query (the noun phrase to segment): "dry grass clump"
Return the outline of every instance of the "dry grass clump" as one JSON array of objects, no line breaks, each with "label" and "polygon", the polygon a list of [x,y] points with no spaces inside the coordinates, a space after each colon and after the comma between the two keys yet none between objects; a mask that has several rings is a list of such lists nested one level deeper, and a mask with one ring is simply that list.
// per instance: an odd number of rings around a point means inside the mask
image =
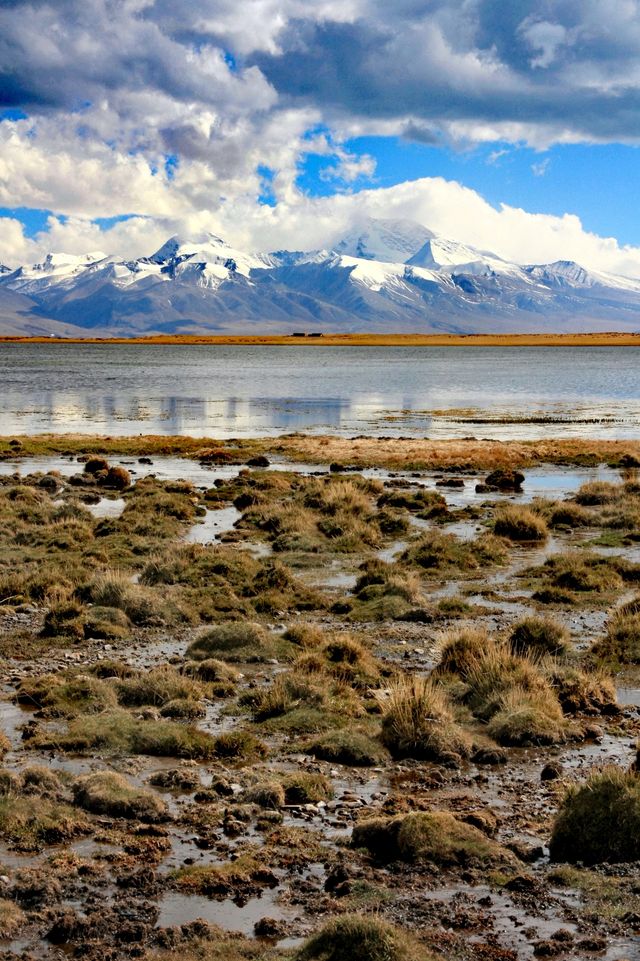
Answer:
[{"label": "dry grass clump", "polygon": [[557,695],[541,667],[529,658],[513,654],[508,647],[491,641],[481,655],[471,662],[464,675],[465,687],[462,697],[476,717],[487,723],[489,735],[504,745],[557,743],[565,739],[568,729]]},{"label": "dry grass clump", "polygon": [[125,639],[130,637],[132,625],[125,612],[117,608],[95,606],[86,612],[83,628],[85,637],[109,640]]},{"label": "dry grass clump", "polygon": [[317,651],[318,655],[324,659],[327,671],[338,681],[348,685],[358,690],[362,690],[379,685],[381,670],[376,660],[361,640],[350,633],[336,633],[327,640]]},{"label": "dry grass clump", "polygon": [[4,940],[13,940],[25,922],[25,915],[21,908],[13,901],[5,899],[0,899],[0,937]]},{"label": "dry grass clump", "polygon": [[78,779],[73,786],[74,802],[83,809],[96,814],[103,814],[118,818],[135,819],[147,822],[157,822],[167,819],[167,806],[159,796],[153,792],[137,788],[121,775],[110,771],[102,771],[84,776]]},{"label": "dry grass clump", "polygon": [[296,646],[305,649],[311,649],[319,647],[326,641],[327,637],[326,632],[318,625],[301,622],[291,626],[284,632],[284,638]]},{"label": "dry grass clump", "polygon": [[624,586],[623,578],[616,568],[616,560],[595,554],[570,552],[550,556],[540,568],[534,569],[531,573],[540,575],[549,587],[569,592],[604,594],[619,592]]},{"label": "dry grass clump", "polygon": [[582,862],[587,864],[629,862],[640,860],[640,778],[635,771],[625,771],[613,765],[591,772],[586,781],[580,785],[572,785],[567,791],[556,818],[550,843],[550,853],[552,861]]},{"label": "dry grass clump", "polygon": [[286,804],[297,805],[331,800],[334,794],[331,782],[328,778],[321,774],[306,772],[297,772],[285,776],[282,780]]},{"label": "dry grass clump", "polygon": [[84,638],[85,618],[85,611],[82,605],[76,600],[64,600],[59,603],[54,603],[45,614],[41,636],[49,638],[64,638],[78,640]]},{"label": "dry grass clump", "polygon": [[245,795],[245,800],[250,803],[256,804],[260,807],[269,810],[280,810],[285,804],[285,793],[283,785],[279,781],[273,780],[265,780],[259,782],[247,791]]},{"label": "dry grass clump", "polygon": [[549,617],[527,617],[515,624],[511,630],[508,640],[511,650],[514,654],[537,658],[548,656],[556,657],[565,655],[569,649],[569,632],[561,623]]},{"label": "dry grass clump", "polygon": [[549,677],[564,713],[568,715],[585,714],[589,715],[614,714],[618,712],[616,687],[612,677],[601,669],[582,670],[570,664],[559,665],[554,663],[549,670]]},{"label": "dry grass clump", "polygon": [[539,693],[543,696],[549,689],[549,684],[539,667],[530,659],[512,654],[507,647],[494,641],[490,643],[466,673],[465,680],[469,688],[466,699],[474,714],[487,722],[501,707],[503,697],[510,689],[514,688],[534,694]]},{"label": "dry grass clump", "polygon": [[522,687],[512,686],[501,695],[498,709],[490,719],[487,729],[489,736],[503,745],[512,746],[535,745],[549,745],[561,742],[565,738],[567,729],[563,713],[555,693],[550,689],[533,692]]},{"label": "dry grass clump", "polygon": [[364,731],[350,728],[335,731],[331,731],[315,739],[306,745],[304,749],[307,753],[320,760],[355,767],[372,767],[382,764],[388,756],[378,740],[372,737]]},{"label": "dry grass clump", "polygon": [[359,575],[354,588],[354,600],[348,602],[351,608],[349,619],[355,621],[373,621],[395,619],[402,617],[415,606],[422,606],[425,602],[418,573],[399,569],[397,565],[377,559],[371,559],[364,562],[359,569]]},{"label": "dry grass clump", "polygon": [[305,942],[296,955],[294,961],[432,961],[434,956],[422,946],[417,944],[408,934],[380,918],[360,915],[342,915],[331,920]]},{"label": "dry grass clump", "polygon": [[447,534],[435,529],[427,532],[405,550],[400,559],[401,563],[419,567],[422,571],[439,575],[451,571],[458,573],[466,573],[504,564],[508,556],[504,541],[491,534],[486,534],[470,541],[462,541],[452,534]]},{"label": "dry grass clump", "polygon": [[241,764],[254,762],[268,756],[268,748],[263,742],[250,732],[242,730],[235,730],[218,735],[213,738],[213,752],[215,757],[226,762]]},{"label": "dry grass clump", "polygon": [[549,525],[553,528],[579,528],[591,526],[594,521],[592,514],[580,505],[570,501],[566,501],[554,505],[549,518]]},{"label": "dry grass clump", "polygon": [[379,482],[370,482],[362,478],[339,479],[331,477],[326,479],[312,478],[306,482],[303,502],[305,506],[326,515],[333,516],[344,513],[349,513],[356,516],[367,517],[372,513],[371,494],[380,490]]},{"label": "dry grass clump", "polygon": [[90,826],[86,816],[63,801],[32,795],[5,795],[0,798],[0,837],[22,851],[35,851],[46,845],[68,842],[90,832]]},{"label": "dry grass clump", "polygon": [[244,511],[240,526],[254,528],[263,532],[271,543],[274,551],[278,553],[288,552],[317,553],[322,550],[324,541],[318,529],[317,518],[313,511],[305,508],[279,503],[259,503]]},{"label": "dry grass clump", "polygon": [[206,760],[217,757],[216,739],[193,726],[167,720],[149,720],[135,717],[123,709],[107,711],[98,715],[85,715],[72,719],[66,731],[56,732],[38,732],[26,742],[26,746],[38,749],[65,751],[75,753],[92,753],[98,750],[110,753],[174,757]]},{"label": "dry grass clump", "polygon": [[444,632],[439,639],[440,650],[439,659],[434,671],[435,674],[454,674],[464,679],[480,657],[490,644],[489,638],[485,630],[473,628],[461,628],[461,629]]},{"label": "dry grass clump", "polygon": [[160,708],[177,699],[190,700],[196,702],[203,700],[208,693],[206,688],[201,682],[185,676],[169,665],[162,665],[147,672],[140,672],[120,680],[115,685],[118,701],[124,707],[156,706]]},{"label": "dry grass clump", "polygon": [[87,459],[84,465],[84,472],[91,475],[95,475],[99,473],[108,471],[109,467],[109,464],[105,457],[94,456]]},{"label": "dry grass clump", "polygon": [[186,656],[196,661],[212,658],[232,662],[260,661],[272,656],[273,651],[268,632],[258,624],[247,622],[233,622],[215,626],[193,642],[187,649]]},{"label": "dry grass clump", "polygon": [[342,727],[352,719],[362,717],[366,712],[359,690],[364,684],[365,677],[371,680],[370,656],[365,654],[364,660],[351,664],[338,663],[334,664],[327,660],[324,651],[312,650],[300,655],[293,664],[291,672],[279,674],[269,686],[250,689],[242,696],[240,703],[251,708],[254,721],[267,724],[269,729],[292,735],[318,732]]},{"label": "dry grass clump", "polygon": [[612,503],[618,500],[623,492],[623,486],[603,481],[592,481],[584,484],[580,487],[575,496],[576,503],[583,506],[598,506]]},{"label": "dry grass clump", "polygon": [[88,600],[100,608],[113,608],[121,610],[134,625],[141,626],[157,624],[162,621],[164,606],[160,597],[155,593],[132,582],[129,576],[120,571],[109,571],[97,576],[88,586],[86,593]]},{"label": "dry grass clump", "polygon": [[543,517],[526,507],[519,505],[507,505],[499,508],[495,515],[494,531],[497,536],[504,537],[514,541],[529,542],[540,542],[546,540],[548,533],[547,524]]},{"label": "dry grass clump", "polygon": [[299,478],[291,485],[286,497],[279,491],[263,491],[257,496],[253,490],[245,490],[234,499],[235,506],[244,511],[241,526],[255,528],[266,534],[276,552],[316,553],[325,551],[347,553],[378,545],[381,539],[381,533],[373,508],[372,495],[380,492],[380,484],[360,477],[338,478],[332,476],[323,478]]},{"label": "dry grass clump", "polygon": [[298,675],[292,672],[277,676],[271,685],[267,687],[250,690],[243,695],[240,702],[251,707],[254,721],[262,721],[284,715],[302,706],[314,708],[320,708],[325,702],[326,690],[320,685],[311,681],[308,675]]},{"label": "dry grass clump", "polygon": [[124,467],[118,466],[112,466],[107,469],[105,476],[97,475],[99,485],[108,489],[120,491],[126,490],[131,484],[131,475]]},{"label": "dry grass clump", "polygon": [[223,661],[213,658],[208,658],[202,661],[188,661],[183,664],[182,669],[183,674],[205,684],[212,695],[216,697],[226,697],[232,695],[235,691],[238,678],[238,672]]},{"label": "dry grass clump", "polygon": [[448,516],[449,512],[446,500],[442,494],[435,491],[422,488],[396,489],[386,491],[378,500],[378,506],[382,508],[388,507],[405,510],[416,513],[425,519],[444,518]]},{"label": "dry grass clump", "polygon": [[614,664],[640,664],[640,613],[618,613],[608,621],[606,635],[593,645],[592,652],[599,659]]},{"label": "dry grass clump", "polygon": [[512,861],[510,855],[475,826],[458,820],[453,814],[443,811],[414,813],[390,818],[375,818],[359,822],[352,831],[351,847],[366,849],[376,859],[389,862],[398,860],[413,863],[430,862],[439,866],[468,865],[474,862],[495,863]]},{"label": "dry grass clump", "polygon": [[6,769],[0,769],[0,795],[4,797],[23,797],[27,796],[42,797],[58,801],[66,799],[66,792],[61,780],[56,773],[49,768],[39,765],[32,765],[24,768],[20,773]]},{"label": "dry grass clump", "polygon": [[47,716],[72,718],[80,715],[97,714],[116,706],[117,702],[116,694],[112,687],[94,676],[82,674],[49,674],[36,677],[24,677],[20,683],[15,698],[17,703],[41,709]]},{"label": "dry grass clump", "polygon": [[471,753],[471,740],[454,720],[452,708],[444,690],[436,686],[431,680],[420,677],[399,679],[391,688],[388,699],[384,703],[384,713],[382,721],[382,741],[395,758],[409,757],[457,764]]}]

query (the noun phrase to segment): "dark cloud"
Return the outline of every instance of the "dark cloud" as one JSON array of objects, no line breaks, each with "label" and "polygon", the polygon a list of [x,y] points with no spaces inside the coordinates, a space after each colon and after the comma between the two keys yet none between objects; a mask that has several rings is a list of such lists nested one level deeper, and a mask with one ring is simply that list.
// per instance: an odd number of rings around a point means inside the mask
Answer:
[{"label": "dark cloud", "polygon": [[[160,0],[147,4],[124,0],[7,0],[0,5],[0,104],[33,112],[76,109],[79,101],[107,97],[115,112],[126,112],[117,99],[124,94],[158,94],[193,108],[212,106],[224,117],[274,110],[276,93],[279,107],[306,106],[319,110],[326,122],[345,118],[396,123],[399,135],[432,143],[458,125],[466,125],[470,139],[479,135],[472,125],[502,125],[504,137],[568,137],[633,140],[640,128],[640,0],[416,0],[346,0],[341,4],[312,0]],[[208,155],[210,139],[182,118],[150,117],[167,146],[195,157]],[[224,58],[229,52],[235,57],[230,68]]]},{"label": "dark cloud", "polygon": [[[31,1],[0,6],[0,74],[8,79],[0,85],[0,103],[15,106],[76,109],[79,102],[124,92],[157,92],[180,101],[193,101],[205,104],[218,104],[225,99],[231,112],[243,98],[241,78],[233,76],[224,62],[224,50],[178,43],[148,16],[141,16],[137,5],[127,0],[65,0],[53,2]],[[264,91],[267,85],[258,78]]]}]

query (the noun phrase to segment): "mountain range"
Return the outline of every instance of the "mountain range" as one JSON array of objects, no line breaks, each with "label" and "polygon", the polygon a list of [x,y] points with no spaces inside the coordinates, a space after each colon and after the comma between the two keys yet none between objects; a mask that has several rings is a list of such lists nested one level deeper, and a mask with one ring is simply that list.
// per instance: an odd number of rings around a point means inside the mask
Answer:
[{"label": "mountain range", "polygon": [[342,331],[458,333],[615,330],[640,332],[640,280],[585,269],[570,260],[538,265],[517,265],[488,252],[440,236],[412,221],[368,219],[328,250],[253,253],[237,250],[212,233],[197,242],[173,236],[155,254],[128,261],[96,251],[82,256],[49,253],[42,263],[11,268],[0,265],[0,335],[133,336],[148,334],[216,334]]}]

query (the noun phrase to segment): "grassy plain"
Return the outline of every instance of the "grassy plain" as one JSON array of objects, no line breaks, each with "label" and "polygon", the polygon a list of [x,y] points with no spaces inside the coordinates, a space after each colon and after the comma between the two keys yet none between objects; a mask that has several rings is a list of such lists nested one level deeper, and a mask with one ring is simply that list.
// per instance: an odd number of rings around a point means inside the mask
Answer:
[{"label": "grassy plain", "polygon": [[554,334],[550,333],[532,334],[486,334],[470,335],[402,333],[324,333],[320,336],[266,335],[155,335],[136,337],[92,338],[0,337],[0,343],[103,344],[213,345],[282,346],[361,346],[404,347],[490,346],[494,347],[551,346],[562,347],[593,346],[640,346],[640,333],[604,332]]},{"label": "grassy plain", "polygon": [[17,456],[80,455],[129,456],[175,456],[221,464],[241,464],[254,457],[276,455],[295,463],[334,464],[361,469],[369,467],[426,470],[490,470],[495,467],[514,469],[546,464],[596,466],[600,464],[631,467],[640,463],[640,442],[633,440],[605,440],[576,438],[502,442],[495,440],[433,440],[397,437],[363,437],[351,438],[326,435],[292,434],[274,437],[225,440],[164,435],[112,436],[77,434],[38,434],[0,437],[0,460]]}]

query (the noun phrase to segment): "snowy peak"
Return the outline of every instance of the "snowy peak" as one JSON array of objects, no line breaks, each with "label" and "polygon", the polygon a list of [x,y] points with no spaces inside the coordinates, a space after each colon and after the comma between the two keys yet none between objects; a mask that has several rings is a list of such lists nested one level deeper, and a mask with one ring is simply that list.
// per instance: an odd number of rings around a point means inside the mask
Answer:
[{"label": "snowy peak", "polygon": [[63,324],[105,334],[227,332],[281,332],[300,330],[452,331],[465,333],[552,329],[640,330],[640,281],[586,269],[570,261],[522,266],[455,240],[447,239],[410,220],[381,220],[365,219],[329,250],[246,252],[211,232],[195,240],[179,236],[170,237],[153,255],[127,260],[94,252],[82,255],[50,254],[41,263],[10,270],[0,267],[0,331],[41,328],[49,322],[53,333]]},{"label": "snowy peak", "polygon": [[537,281],[551,286],[562,287],[591,287],[599,282],[597,276],[592,274],[574,261],[557,261],[550,264],[529,266],[525,268],[528,274]]},{"label": "snowy peak", "polygon": [[78,256],[64,253],[48,253],[42,263],[21,266],[17,270],[1,275],[2,282],[14,290],[29,294],[56,284],[70,282],[86,271],[107,260],[106,254],[99,252],[93,252],[88,254]]},{"label": "snowy peak", "polygon": [[332,248],[336,253],[363,260],[373,260],[388,263],[405,263],[423,247],[434,235],[430,230],[415,222],[408,220],[390,220],[369,218],[349,233]]},{"label": "snowy peak", "polygon": [[148,260],[153,263],[162,264],[188,259],[198,255],[220,256],[220,251],[227,251],[231,249],[225,241],[214,234],[208,233],[204,239],[198,242],[175,235],[168,239]]},{"label": "snowy peak", "polygon": [[441,268],[454,267],[471,264],[482,264],[492,268],[496,265],[505,265],[504,261],[496,255],[488,252],[479,250],[456,241],[434,236],[426,242],[422,248],[412,257],[407,261],[408,265],[437,270]]},{"label": "snowy peak", "polygon": [[197,242],[185,240],[177,236],[172,237],[154,254],[147,259],[147,263],[159,265],[163,271],[175,279],[182,279],[206,286],[214,286],[235,274],[248,277],[251,271],[273,266],[270,259],[258,254],[251,254],[235,249],[217,235],[209,233],[204,240]]}]

